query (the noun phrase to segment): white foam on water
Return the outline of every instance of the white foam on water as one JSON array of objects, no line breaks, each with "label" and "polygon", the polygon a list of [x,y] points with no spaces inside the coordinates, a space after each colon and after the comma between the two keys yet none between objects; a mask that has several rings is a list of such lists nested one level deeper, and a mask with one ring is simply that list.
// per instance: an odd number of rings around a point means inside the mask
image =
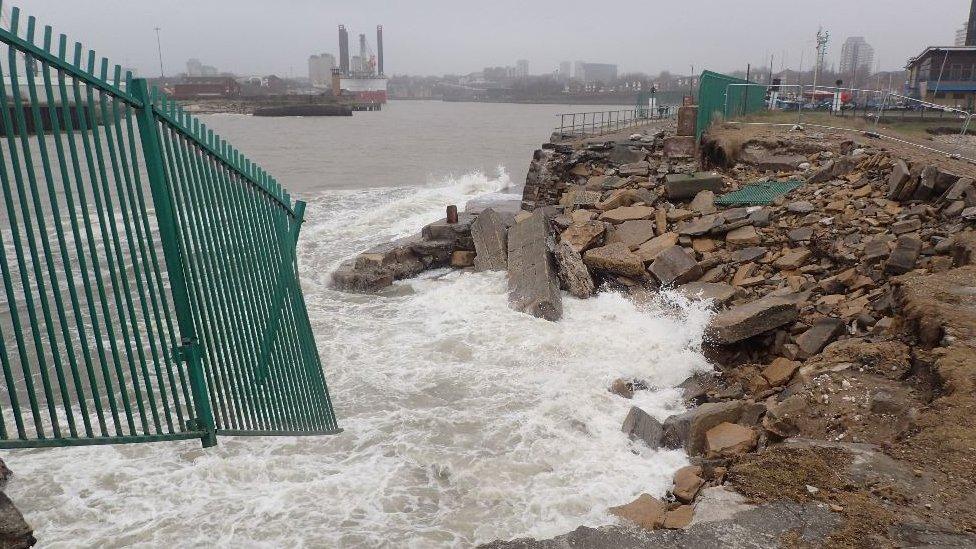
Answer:
[{"label": "white foam on water", "polygon": [[[681,409],[680,392],[673,387],[694,371],[709,368],[699,349],[708,309],[682,300],[638,306],[620,295],[607,293],[590,300],[565,299],[563,320],[553,324],[508,309],[505,274],[438,271],[396,285],[395,290],[379,296],[349,295],[326,287],[330,268],[368,245],[411,232],[443,215],[443,206],[507,187],[506,174],[494,178],[473,173],[428,187],[331,192],[311,199],[300,251],[300,263],[312,322],[343,433],[334,437],[222,438],[219,447],[204,452],[196,441],[105,447],[15,451],[4,456],[18,477],[7,490],[32,522],[44,547],[104,546],[419,547],[469,546],[499,538],[554,536],[579,526],[610,523],[606,508],[628,502],[642,492],[663,496],[675,469],[687,463],[682,451],[653,451],[627,440],[619,426],[633,403],[661,419]],[[615,377],[640,377],[653,385],[630,402],[606,390]]]}]

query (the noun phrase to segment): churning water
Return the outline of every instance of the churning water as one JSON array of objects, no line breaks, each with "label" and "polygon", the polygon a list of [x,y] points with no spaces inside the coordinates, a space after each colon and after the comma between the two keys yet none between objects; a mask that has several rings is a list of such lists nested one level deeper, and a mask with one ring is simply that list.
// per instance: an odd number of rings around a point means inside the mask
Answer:
[{"label": "churning water", "polygon": [[[30,520],[43,547],[99,546],[368,547],[465,547],[499,538],[555,535],[579,526],[610,523],[605,508],[627,502],[642,491],[662,496],[675,469],[686,463],[681,451],[654,451],[628,441],[619,426],[632,402],[661,419],[680,408],[680,393],[672,388],[697,369],[709,368],[698,349],[708,313],[705,308],[675,301],[638,307],[620,295],[608,294],[587,301],[566,298],[564,320],[552,324],[508,309],[504,274],[437,271],[400,283],[381,296],[347,295],[327,288],[329,273],[340,261],[375,243],[407,234],[442,216],[444,205],[507,189],[511,183],[504,169],[494,173],[479,171],[412,185],[312,190],[303,193],[310,204],[298,255],[310,314],[343,433],[332,437],[222,438],[219,447],[205,451],[194,441],[107,447],[15,451],[3,455],[18,476],[7,490]],[[655,389],[639,393],[633,402],[611,395],[606,388],[615,377],[646,378]],[[531,146],[521,144],[527,165]],[[533,144],[546,136],[536,128]]]}]

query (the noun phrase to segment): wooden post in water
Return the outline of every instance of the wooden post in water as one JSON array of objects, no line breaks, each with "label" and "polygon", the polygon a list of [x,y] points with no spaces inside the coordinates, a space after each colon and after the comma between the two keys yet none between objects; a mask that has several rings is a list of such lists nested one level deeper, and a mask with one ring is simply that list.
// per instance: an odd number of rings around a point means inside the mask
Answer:
[{"label": "wooden post in water", "polygon": [[456,205],[448,205],[446,212],[446,219],[448,224],[454,224],[458,223],[458,210]]}]

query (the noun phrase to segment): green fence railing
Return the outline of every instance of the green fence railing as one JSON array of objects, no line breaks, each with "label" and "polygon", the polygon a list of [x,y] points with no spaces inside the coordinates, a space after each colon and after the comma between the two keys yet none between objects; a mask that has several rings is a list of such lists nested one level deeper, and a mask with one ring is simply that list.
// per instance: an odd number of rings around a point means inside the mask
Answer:
[{"label": "green fence railing", "polygon": [[325,434],[339,432],[298,279],[295,249],[305,203],[293,201],[273,178],[141,79],[135,79],[76,43],[70,51],[64,34],[54,41],[50,26],[39,32],[32,16],[21,30],[19,9],[13,8],[6,28],[0,28],[0,164],[0,254],[4,302],[0,309],[0,448],[97,444],[200,438],[209,447],[219,434]]},{"label": "green fence railing", "polygon": [[765,109],[766,87],[749,81],[705,70],[702,74],[699,81],[698,100],[698,110],[696,128],[696,139],[700,140],[702,135],[715,120],[721,117],[730,118],[758,112]]}]

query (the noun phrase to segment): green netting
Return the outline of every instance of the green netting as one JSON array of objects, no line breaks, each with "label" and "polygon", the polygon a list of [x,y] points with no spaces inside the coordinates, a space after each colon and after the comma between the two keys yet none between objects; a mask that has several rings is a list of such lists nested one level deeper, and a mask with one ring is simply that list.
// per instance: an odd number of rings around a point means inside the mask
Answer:
[{"label": "green netting", "polygon": [[[698,111],[696,129],[696,139],[700,140],[701,136],[717,116],[729,118],[760,111],[765,108],[765,99],[767,88],[761,85],[757,85],[745,80],[705,70],[700,77],[698,99]],[[754,84],[748,86],[734,85],[730,84]]]},{"label": "green netting", "polygon": [[725,194],[715,200],[715,204],[726,205],[769,205],[775,198],[801,186],[803,182],[799,180],[791,180],[782,182],[766,182],[749,185],[737,191]]}]

